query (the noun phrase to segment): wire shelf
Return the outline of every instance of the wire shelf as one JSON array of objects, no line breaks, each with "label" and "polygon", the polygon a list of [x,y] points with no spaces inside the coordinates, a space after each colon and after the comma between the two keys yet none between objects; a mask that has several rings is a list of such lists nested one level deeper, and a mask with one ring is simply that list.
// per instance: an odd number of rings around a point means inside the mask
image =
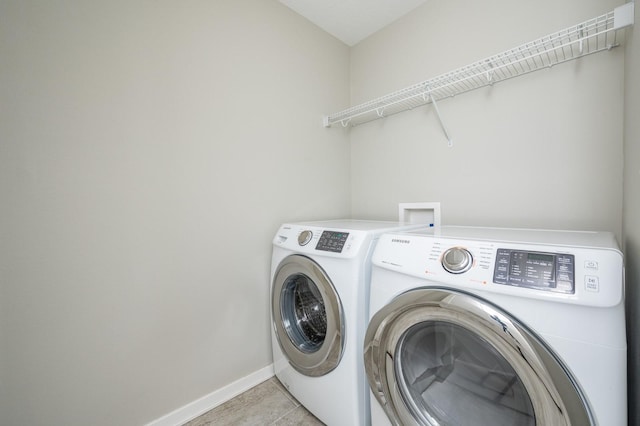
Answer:
[{"label": "wire shelf", "polygon": [[339,123],[344,127],[357,125],[432,103],[437,107],[436,101],[490,85],[545,68],[618,46],[617,37],[617,30],[633,24],[633,3],[627,3],[613,11],[490,57],[376,99],[324,117],[324,125],[328,127]]}]

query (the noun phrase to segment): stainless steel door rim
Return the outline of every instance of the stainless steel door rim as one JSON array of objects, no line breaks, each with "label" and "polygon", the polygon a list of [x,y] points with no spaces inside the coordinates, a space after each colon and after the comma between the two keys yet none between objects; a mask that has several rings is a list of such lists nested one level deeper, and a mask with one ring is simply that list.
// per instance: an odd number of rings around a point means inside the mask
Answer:
[{"label": "stainless steel door rim", "polygon": [[305,376],[316,377],[327,374],[338,366],[344,352],[344,318],[342,304],[333,284],[323,269],[310,258],[300,255],[290,255],[281,262],[275,274],[272,289],[272,320],[278,343],[293,368]]},{"label": "stainless steel door rim", "polygon": [[[365,337],[364,360],[369,383],[375,397],[380,403],[393,423],[399,425],[441,425],[448,424],[436,410],[430,411],[425,406],[413,402],[402,377],[404,366],[399,348],[404,344],[408,331],[413,327],[425,327],[437,324],[450,324],[486,343],[487,350],[497,354],[496,358],[503,358],[513,370],[530,401],[535,425],[593,425],[594,421],[584,395],[568,370],[546,345],[529,330],[505,312],[492,304],[472,294],[443,288],[426,287],[411,290],[397,297],[372,317]],[[468,419],[469,424],[479,424],[476,419]]]}]

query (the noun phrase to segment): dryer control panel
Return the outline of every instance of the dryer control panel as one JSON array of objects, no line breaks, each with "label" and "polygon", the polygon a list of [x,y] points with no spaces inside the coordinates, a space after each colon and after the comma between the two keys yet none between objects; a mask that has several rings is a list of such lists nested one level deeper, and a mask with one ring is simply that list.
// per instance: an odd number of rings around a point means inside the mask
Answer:
[{"label": "dryer control panel", "polygon": [[502,248],[498,248],[496,256],[493,283],[541,289],[568,294],[573,294],[575,290],[574,276],[575,258],[573,254],[525,251]]},{"label": "dryer control panel", "polygon": [[[440,229],[438,233],[431,235],[419,231],[381,235],[371,259],[375,270],[384,269],[426,280],[422,285],[451,287],[464,290],[496,293],[513,296],[589,306],[611,307],[616,306],[623,300],[624,288],[623,258],[612,233],[461,227],[446,226]],[[389,280],[389,286],[393,287],[393,280]]]}]

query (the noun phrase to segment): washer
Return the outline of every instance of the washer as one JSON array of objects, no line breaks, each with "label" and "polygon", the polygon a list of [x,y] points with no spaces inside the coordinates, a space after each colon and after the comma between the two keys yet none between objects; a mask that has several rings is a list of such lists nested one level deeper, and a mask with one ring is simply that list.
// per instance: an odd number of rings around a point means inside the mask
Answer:
[{"label": "washer", "polygon": [[362,360],[363,339],[368,317],[368,303],[371,255],[378,236],[384,232],[413,229],[428,225],[405,225],[395,222],[336,220],[282,225],[274,238],[271,279],[272,344],[275,375],[296,399],[320,420],[329,425],[366,425],[370,423],[368,393]]},{"label": "washer", "polygon": [[371,416],[373,425],[582,425],[622,426],[627,424],[626,387],[626,339],[624,309],[624,276],[623,259],[612,234],[605,233],[458,227],[443,227],[434,233],[413,232],[388,234],[380,238],[373,257],[370,305],[371,318],[365,337],[364,361],[371,392]]}]

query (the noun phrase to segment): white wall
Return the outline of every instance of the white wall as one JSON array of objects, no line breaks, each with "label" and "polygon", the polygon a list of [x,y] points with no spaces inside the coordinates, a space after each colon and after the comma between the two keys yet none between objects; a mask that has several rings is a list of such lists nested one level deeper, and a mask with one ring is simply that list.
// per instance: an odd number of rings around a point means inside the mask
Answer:
[{"label": "white wall", "polygon": [[629,403],[630,410],[629,424],[640,424],[640,391],[638,387],[640,383],[640,341],[638,333],[640,326],[640,185],[640,122],[638,118],[640,114],[640,31],[638,27],[640,23],[640,6],[635,4],[635,28],[628,29],[625,44],[625,90],[624,177],[624,197],[623,224],[625,248],[627,313],[628,321],[629,372],[628,376],[630,384]]},{"label": "white wall", "polygon": [[[621,235],[623,161],[622,148],[624,49],[614,49],[438,102],[441,113],[455,144],[449,148],[431,105],[353,128],[351,132],[352,160],[352,212],[354,216],[397,217],[397,202],[420,201],[441,201],[444,224],[609,230]],[[458,0],[432,0],[356,46],[352,50],[351,79],[352,103],[357,104],[428,79],[610,11],[619,4],[619,0],[515,2],[504,0],[473,2]]]},{"label": "white wall", "polygon": [[[271,363],[268,310],[270,242],[280,222],[347,216],[349,212],[349,135],[322,128],[321,115],[349,103],[349,49],[277,2],[260,0],[172,1],[5,1],[0,2],[0,361],[0,425],[130,425],[146,423]],[[317,173],[331,164],[331,173]]]}]

